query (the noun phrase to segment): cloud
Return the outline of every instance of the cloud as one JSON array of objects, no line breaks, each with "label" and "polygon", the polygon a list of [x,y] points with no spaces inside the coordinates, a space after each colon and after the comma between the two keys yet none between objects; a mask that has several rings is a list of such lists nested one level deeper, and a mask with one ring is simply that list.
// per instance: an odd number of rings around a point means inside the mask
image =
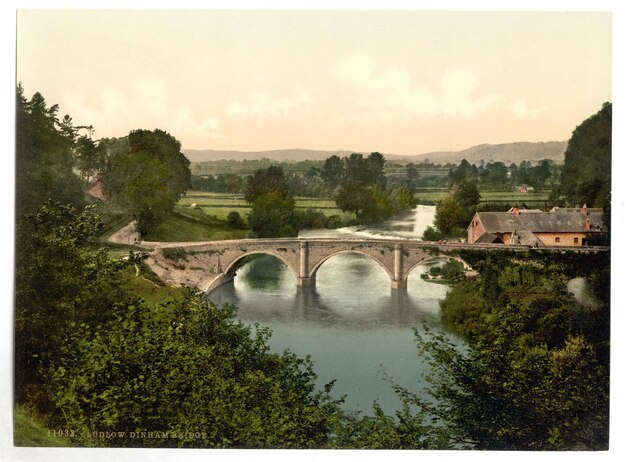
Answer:
[{"label": "cloud", "polygon": [[376,63],[371,57],[363,53],[356,53],[338,61],[334,68],[334,76],[340,82],[358,90],[357,103],[362,106],[402,109],[418,116],[441,116],[470,117],[500,105],[503,99],[497,94],[478,95],[479,82],[475,74],[468,69],[455,69],[446,71],[439,81],[436,88],[414,84],[409,71],[396,67],[378,71]]},{"label": "cloud", "polygon": [[533,108],[529,108],[526,99],[520,98],[515,101],[511,110],[516,116],[521,118],[526,117],[536,117],[544,113],[550,109],[544,106],[537,107]]},{"label": "cloud", "polygon": [[113,137],[124,136],[133,129],[163,129],[181,141],[187,139],[211,141],[226,139],[222,131],[220,119],[211,114],[205,114],[187,105],[171,101],[166,85],[158,79],[143,79],[134,83],[127,89],[108,87],[93,95],[69,93],[64,98],[64,110],[68,112],[76,122],[93,124],[97,137]]},{"label": "cloud", "polygon": [[293,96],[281,98],[274,98],[269,94],[261,92],[254,93],[250,95],[250,101],[245,103],[237,102],[230,103],[227,110],[228,115],[232,117],[237,116],[252,116],[275,115],[288,115],[296,106],[308,105],[313,103],[313,99],[308,92],[300,91]]}]

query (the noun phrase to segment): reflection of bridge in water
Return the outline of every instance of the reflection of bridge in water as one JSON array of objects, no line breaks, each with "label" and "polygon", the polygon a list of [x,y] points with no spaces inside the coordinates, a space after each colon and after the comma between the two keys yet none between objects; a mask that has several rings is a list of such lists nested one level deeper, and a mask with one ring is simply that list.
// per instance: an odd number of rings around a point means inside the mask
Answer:
[{"label": "reflection of bridge in water", "polygon": [[[342,253],[350,252],[364,255],[376,261],[387,273],[393,289],[406,289],[408,274],[417,266],[436,256],[460,259],[453,255],[462,250],[473,250],[535,252],[576,252],[580,253],[608,251],[608,248],[586,247],[551,247],[531,248],[519,245],[443,243],[408,240],[382,240],[277,238],[273,239],[253,239],[203,242],[169,243],[143,242],[140,246],[154,249],[148,260],[149,265],[164,282],[171,285],[188,285],[207,291],[232,280],[245,257],[257,254],[271,255],[282,261],[295,275],[299,286],[315,285],[317,271],[329,258]],[[466,264],[466,269],[471,270]]]}]

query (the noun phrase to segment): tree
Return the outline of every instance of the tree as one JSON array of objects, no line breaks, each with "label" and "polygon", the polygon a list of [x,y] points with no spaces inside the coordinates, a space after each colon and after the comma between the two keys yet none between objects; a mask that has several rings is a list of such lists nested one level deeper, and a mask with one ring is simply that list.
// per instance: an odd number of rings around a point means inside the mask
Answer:
[{"label": "tree", "polygon": [[459,226],[459,223],[462,216],[462,211],[460,205],[451,197],[449,196],[438,203],[436,207],[435,221],[434,222],[436,227],[444,234],[450,234],[452,230]]},{"label": "tree", "polygon": [[374,199],[372,195],[371,189],[360,182],[348,181],[343,181],[337,192],[336,191],[335,200],[336,204],[341,210],[355,213],[358,222],[362,217],[363,212],[374,203]]},{"label": "tree", "polygon": [[353,153],[348,157],[343,158],[343,182],[347,182],[360,183],[364,185],[371,185],[371,175],[368,160],[358,153]]},{"label": "tree", "polygon": [[[442,305],[442,317],[449,326],[465,336],[468,346],[461,348],[443,334],[415,332],[419,355],[433,368],[428,380],[431,385],[425,395],[418,396],[401,387],[395,387],[407,404],[415,406],[434,418],[448,433],[454,446],[478,449],[562,450],[567,449],[605,449],[608,443],[609,361],[606,351],[608,340],[608,304],[598,298],[599,306],[591,307],[577,304],[566,290],[566,268],[580,268],[580,260],[560,261],[551,256],[541,265],[537,260],[530,264],[503,258],[498,261],[488,260],[480,266],[480,278],[454,285]],[[608,259],[594,258],[586,261],[586,272],[592,280],[603,280],[608,268]],[[478,262],[485,257],[473,255]]]},{"label": "tree", "polygon": [[48,107],[44,97],[39,93],[35,93],[29,102],[24,96],[23,89],[19,84],[16,93],[16,203],[18,215],[25,213],[33,213],[49,200],[54,200],[64,204],[79,206],[84,205],[84,184],[74,172],[75,163],[73,155],[75,140],[75,132],[63,128],[58,118],[58,105]]},{"label": "tree", "polygon": [[237,211],[231,211],[228,215],[226,221],[229,227],[230,227],[234,229],[245,229],[246,227],[246,223]]},{"label": "tree", "polygon": [[190,162],[181,151],[181,143],[175,138],[165,131],[158,129],[152,131],[148,130],[134,130],[129,133],[128,140],[131,155],[135,153],[149,153],[165,165],[170,175],[168,179],[168,187],[175,197],[179,198],[191,187],[191,173],[189,168]]},{"label": "tree", "polygon": [[453,196],[454,200],[463,208],[470,209],[475,209],[479,203],[481,197],[477,187],[476,182],[473,181],[461,183],[456,191]]},{"label": "tree", "polygon": [[246,187],[245,200],[249,203],[253,203],[261,196],[270,193],[277,193],[281,198],[286,200],[291,197],[283,169],[279,166],[271,166],[265,169],[259,169],[255,171],[253,175],[249,180]]},{"label": "tree", "polygon": [[386,178],[384,170],[386,160],[383,155],[378,152],[373,152],[368,156],[367,161],[369,173],[369,183],[376,186],[382,190],[384,190],[386,185]]},{"label": "tree", "polygon": [[505,164],[501,162],[493,162],[486,165],[480,176],[482,182],[494,185],[506,185],[508,178],[507,176],[508,170]]},{"label": "tree", "polygon": [[470,164],[466,159],[462,159],[462,160],[458,167],[454,168],[454,167],[449,170],[449,175],[448,175],[451,185],[460,184],[470,181],[476,176],[476,167]]},{"label": "tree", "polygon": [[267,237],[297,236],[297,231],[294,226],[294,204],[293,200],[285,199],[280,191],[272,191],[257,197],[252,206],[252,210],[248,218],[248,222],[250,227],[258,237],[266,238]]},{"label": "tree", "polygon": [[415,331],[419,354],[428,362],[433,371],[429,378],[432,385],[427,397],[415,395],[400,387],[395,387],[408,403],[418,406],[445,423],[454,447],[496,450],[527,450],[606,449],[608,440],[608,379],[599,365],[588,342],[580,337],[570,337],[562,347],[552,350],[539,346],[529,350],[523,348],[517,341],[515,327],[508,326],[503,320],[488,340],[480,340],[466,355],[442,335],[436,335],[429,332],[424,336]]},{"label": "tree", "polygon": [[175,193],[174,189],[168,184],[171,174],[166,165],[150,153],[151,152],[136,152],[120,161],[117,166],[116,173],[124,177],[124,182],[117,195],[117,201],[128,208],[137,222],[137,230],[141,235],[145,235],[173,209],[179,197]]},{"label": "tree", "polygon": [[50,411],[49,397],[45,391],[48,369],[59,362],[61,345],[71,339],[76,339],[77,333],[94,324],[103,324],[115,317],[119,301],[123,300],[118,271],[125,263],[110,259],[105,249],[93,249],[89,240],[100,231],[102,224],[91,206],[80,211],[71,206],[50,202],[43,206],[34,214],[28,214],[18,221],[16,237],[15,314],[15,383],[16,401],[21,403],[27,400],[41,412]]},{"label": "tree", "polygon": [[406,212],[413,209],[417,206],[417,202],[412,191],[407,188],[401,187],[393,190],[391,197],[394,213]]},{"label": "tree", "polygon": [[[72,442],[79,445],[246,448],[320,448],[327,444],[341,414],[337,403],[330,395],[331,383],[321,393],[315,390],[315,375],[310,361],[300,359],[288,351],[281,354],[270,353],[267,342],[270,334],[267,328],[245,326],[235,319],[235,308],[227,305],[219,308],[207,302],[202,295],[187,291],[171,317],[155,316],[153,308],[130,304],[110,330],[102,331],[73,351],[62,350],[62,363],[53,369],[54,402],[63,417],[58,423],[78,430]],[[125,437],[99,440],[85,436],[86,431],[104,428],[125,433]],[[153,438],[132,438],[138,432],[152,432]]]},{"label": "tree", "polygon": [[418,179],[419,177],[419,172],[415,165],[416,164],[410,163],[406,165],[406,175],[408,180],[413,181]]},{"label": "tree", "polygon": [[189,160],[182,154],[180,142],[164,131],[158,129],[153,131],[143,130],[133,130],[124,140],[104,140],[102,150],[107,153],[106,182],[107,192],[112,199],[130,210],[138,224],[138,231],[143,235],[147,234],[154,226],[173,210],[176,203],[191,185],[191,173],[189,169]]},{"label": "tree", "polygon": [[611,174],[612,115],[612,104],[607,102],[603,105],[601,110],[581,123],[573,132],[567,146],[561,177],[560,192],[571,206],[585,204],[589,207],[604,207],[607,213],[610,206]]},{"label": "tree", "polygon": [[90,137],[83,135],[76,140],[76,150],[77,166],[80,171],[84,179],[89,179],[98,171],[102,170],[104,166],[103,163],[102,152],[94,140]]},{"label": "tree", "polygon": [[334,190],[340,183],[344,174],[343,169],[343,162],[338,156],[334,155],[326,159],[321,171],[321,176],[324,181],[331,190]]}]

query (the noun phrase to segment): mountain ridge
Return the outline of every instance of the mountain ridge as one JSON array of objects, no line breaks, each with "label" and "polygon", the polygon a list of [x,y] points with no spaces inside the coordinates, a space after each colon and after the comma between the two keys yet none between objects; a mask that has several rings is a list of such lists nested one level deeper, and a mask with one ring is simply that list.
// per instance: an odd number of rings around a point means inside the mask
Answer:
[{"label": "mountain ridge", "polygon": [[[454,163],[458,164],[464,159],[473,164],[478,164],[482,161],[486,163],[498,161],[508,164],[526,161],[536,162],[545,159],[562,162],[567,145],[567,141],[549,141],[547,142],[519,142],[495,144],[485,143],[457,151],[436,151],[419,154],[405,154],[382,153],[387,160],[403,163],[416,163],[429,162],[437,164]],[[193,162],[225,160],[256,160],[264,158],[281,161],[324,160],[333,155],[343,157],[359,151],[341,150],[332,151],[305,149],[286,149],[258,151],[212,150],[183,149],[183,153]]]}]

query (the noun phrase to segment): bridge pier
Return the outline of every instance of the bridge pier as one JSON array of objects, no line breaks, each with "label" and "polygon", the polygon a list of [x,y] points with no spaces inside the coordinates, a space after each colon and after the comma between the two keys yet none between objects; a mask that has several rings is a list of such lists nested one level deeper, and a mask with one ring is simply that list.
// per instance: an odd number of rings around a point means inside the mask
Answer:
[{"label": "bridge pier", "polygon": [[315,286],[316,282],[316,280],[315,276],[311,276],[313,277],[297,277],[297,285],[300,287],[308,287]]},{"label": "bridge pier", "polygon": [[309,274],[309,246],[307,241],[301,241],[300,244],[298,276],[297,277],[297,285],[300,287],[304,287],[315,286],[316,280],[315,275],[311,276]]},{"label": "bridge pier", "polygon": [[405,279],[396,280],[392,280],[391,283],[391,288],[394,289],[407,289],[407,278],[403,278]]},{"label": "bridge pier", "polygon": [[403,273],[403,249],[401,244],[394,244],[394,266],[393,277],[391,281],[391,289],[407,289],[407,277]]}]

